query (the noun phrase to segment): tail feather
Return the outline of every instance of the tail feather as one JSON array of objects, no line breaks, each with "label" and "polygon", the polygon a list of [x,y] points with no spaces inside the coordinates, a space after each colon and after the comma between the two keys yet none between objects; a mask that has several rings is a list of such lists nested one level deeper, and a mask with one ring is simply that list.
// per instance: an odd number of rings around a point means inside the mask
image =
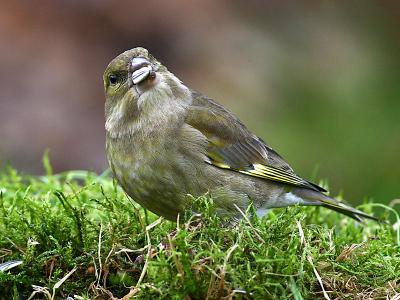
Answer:
[{"label": "tail feather", "polygon": [[311,190],[305,189],[297,189],[293,192],[302,198],[306,201],[310,201],[306,204],[311,205],[320,205],[348,216],[360,222],[362,222],[364,218],[374,220],[379,222],[380,220],[377,218],[361,211],[339,201],[319,192]]}]

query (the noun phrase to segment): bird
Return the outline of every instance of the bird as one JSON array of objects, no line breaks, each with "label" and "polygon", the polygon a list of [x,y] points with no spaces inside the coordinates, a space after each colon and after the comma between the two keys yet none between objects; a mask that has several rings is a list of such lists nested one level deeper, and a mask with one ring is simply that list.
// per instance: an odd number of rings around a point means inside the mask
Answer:
[{"label": "bird", "polygon": [[291,166],[269,145],[250,131],[232,112],[212,99],[188,87],[144,48],[137,47],[126,51],[114,58],[105,69],[103,77],[105,100],[106,155],[113,174],[126,194],[145,208],[162,217],[174,221],[193,205],[193,199],[206,194],[213,199],[216,214],[233,219],[240,218],[240,211],[244,211],[252,204],[260,218],[271,209],[297,205],[326,207],[360,221],[364,218],[378,220],[372,216],[327,195],[325,189],[297,175]]}]

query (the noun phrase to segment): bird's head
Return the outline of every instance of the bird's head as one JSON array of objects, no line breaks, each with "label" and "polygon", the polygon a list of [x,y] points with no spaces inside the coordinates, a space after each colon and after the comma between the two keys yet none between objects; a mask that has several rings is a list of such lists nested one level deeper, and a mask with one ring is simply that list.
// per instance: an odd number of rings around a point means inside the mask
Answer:
[{"label": "bird's head", "polygon": [[164,115],[167,113],[173,113],[173,108],[178,107],[188,101],[189,95],[189,91],[176,76],[171,73],[144,48],[138,47],[133,49],[126,51],[115,58],[110,62],[105,71],[103,77],[104,87],[106,99],[105,111],[106,117],[106,127],[107,131],[113,131],[116,133],[121,133],[127,129],[126,127],[146,117],[151,118],[156,117],[149,115],[158,113]]}]

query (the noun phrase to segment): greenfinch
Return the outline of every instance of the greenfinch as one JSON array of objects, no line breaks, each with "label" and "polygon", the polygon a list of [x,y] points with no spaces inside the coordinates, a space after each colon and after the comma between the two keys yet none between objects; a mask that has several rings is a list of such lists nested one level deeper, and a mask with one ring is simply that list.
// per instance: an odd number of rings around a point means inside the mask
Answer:
[{"label": "greenfinch", "polygon": [[248,130],[246,126],[231,112],[213,100],[187,87],[173,74],[144,48],[138,47],[121,54],[111,61],[104,72],[106,148],[107,157],[113,173],[125,192],[134,200],[151,211],[170,220],[176,220],[177,216],[190,208],[194,197],[198,197],[207,193],[213,200],[216,213],[220,215],[235,218],[252,203],[258,215],[262,217],[269,209],[297,205],[310,205],[323,206],[344,214],[358,220],[362,218],[375,218],[363,212],[327,196],[325,189],[298,176],[284,159],[261,139]]}]

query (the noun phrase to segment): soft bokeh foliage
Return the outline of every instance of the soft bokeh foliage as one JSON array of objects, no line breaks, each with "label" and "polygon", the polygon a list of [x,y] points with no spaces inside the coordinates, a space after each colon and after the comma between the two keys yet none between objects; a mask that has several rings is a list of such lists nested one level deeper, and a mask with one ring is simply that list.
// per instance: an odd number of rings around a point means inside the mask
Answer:
[{"label": "soft bokeh foliage", "polygon": [[43,0],[39,1],[1,1],[0,20],[0,35],[2,43],[0,50],[0,161],[9,161],[19,169],[37,173],[42,172],[40,159],[45,149],[49,148],[55,170],[80,169],[102,170],[107,166],[104,154],[104,144],[102,72],[109,61],[120,52],[138,45],[146,47],[188,85],[214,98],[234,111],[249,127],[281,153],[301,176],[314,179],[329,178],[334,196],[343,190],[351,202],[360,202],[366,195],[384,203],[399,197],[400,109],[400,37],[400,7],[397,1],[328,2],[292,1],[161,1],[56,1]]}]

